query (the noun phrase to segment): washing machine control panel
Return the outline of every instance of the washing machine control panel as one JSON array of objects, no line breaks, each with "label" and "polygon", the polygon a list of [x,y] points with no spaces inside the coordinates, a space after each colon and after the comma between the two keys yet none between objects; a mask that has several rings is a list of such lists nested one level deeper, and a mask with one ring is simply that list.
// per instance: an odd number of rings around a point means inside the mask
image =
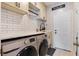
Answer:
[{"label": "washing machine control panel", "polygon": [[35,38],[32,38],[28,41],[33,42],[35,41]]},{"label": "washing machine control panel", "polygon": [[24,42],[24,44],[28,44],[36,42],[36,38],[34,37],[30,38],[27,38]]}]

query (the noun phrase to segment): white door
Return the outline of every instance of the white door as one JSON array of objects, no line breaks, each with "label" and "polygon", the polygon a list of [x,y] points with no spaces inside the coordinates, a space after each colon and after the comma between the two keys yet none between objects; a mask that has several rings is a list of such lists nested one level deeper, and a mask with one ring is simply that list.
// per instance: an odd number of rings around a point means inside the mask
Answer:
[{"label": "white door", "polygon": [[54,39],[53,46],[54,48],[58,48],[67,50],[71,50],[72,48],[72,41],[71,34],[72,36],[71,30],[72,26],[71,28],[71,11],[67,10],[64,9],[66,8],[61,8],[63,9],[57,9],[59,10],[52,11],[52,17],[54,25]]}]

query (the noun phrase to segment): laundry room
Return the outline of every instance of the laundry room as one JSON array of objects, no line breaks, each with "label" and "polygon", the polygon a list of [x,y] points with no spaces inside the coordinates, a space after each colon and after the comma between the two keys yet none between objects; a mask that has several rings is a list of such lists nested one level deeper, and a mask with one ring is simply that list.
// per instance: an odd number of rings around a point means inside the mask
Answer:
[{"label": "laundry room", "polygon": [[0,2],[0,12],[1,16],[0,23],[0,55],[3,56],[79,56],[79,38],[78,40],[79,34],[79,19],[79,2],[32,2],[28,1],[30,2]]}]

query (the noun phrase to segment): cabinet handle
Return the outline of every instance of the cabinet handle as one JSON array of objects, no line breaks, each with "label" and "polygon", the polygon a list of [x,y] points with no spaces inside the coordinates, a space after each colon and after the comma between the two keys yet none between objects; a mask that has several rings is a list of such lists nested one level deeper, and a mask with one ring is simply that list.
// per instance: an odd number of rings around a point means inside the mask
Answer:
[{"label": "cabinet handle", "polygon": [[15,1],[15,5],[20,8],[20,3],[16,2]]}]

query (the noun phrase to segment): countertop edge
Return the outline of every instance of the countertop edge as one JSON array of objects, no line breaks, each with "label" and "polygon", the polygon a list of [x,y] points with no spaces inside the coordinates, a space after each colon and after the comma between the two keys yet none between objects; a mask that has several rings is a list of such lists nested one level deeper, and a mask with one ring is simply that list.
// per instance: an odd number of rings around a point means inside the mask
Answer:
[{"label": "countertop edge", "polygon": [[19,35],[11,36],[10,35],[6,37],[0,37],[1,41],[3,40],[14,39],[23,38],[33,36],[44,34],[46,33],[44,32],[38,32],[34,33],[30,33],[28,35],[28,33],[23,35]]}]

